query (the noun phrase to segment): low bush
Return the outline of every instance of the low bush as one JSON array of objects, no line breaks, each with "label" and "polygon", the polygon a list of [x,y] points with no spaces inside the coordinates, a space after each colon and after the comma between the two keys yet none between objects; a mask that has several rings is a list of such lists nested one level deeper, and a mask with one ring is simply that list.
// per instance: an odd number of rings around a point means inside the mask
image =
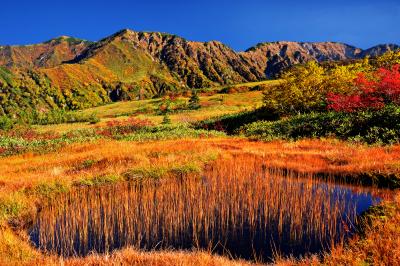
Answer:
[{"label": "low bush", "polygon": [[359,73],[357,78],[354,81],[354,83],[356,90],[349,94],[342,94],[328,93],[328,108],[337,111],[352,112],[364,109],[379,109],[388,104],[400,104],[400,65],[395,65],[391,68],[385,69],[386,68],[381,68],[371,74],[373,75],[369,78],[363,73]]},{"label": "low bush", "polygon": [[0,130],[9,130],[13,128],[16,122],[12,119],[6,116],[1,116],[0,119]]},{"label": "low bush", "polygon": [[39,112],[35,111],[27,112],[21,112],[13,117],[5,116],[0,116],[0,130],[10,130],[17,125],[47,125],[51,124],[72,123],[77,123],[88,122],[94,124],[101,120],[94,114],[85,115],[81,113],[77,112],[68,111],[62,110],[52,110],[47,112]]},{"label": "low bush", "polygon": [[201,121],[194,124],[195,128],[201,129],[212,130],[223,131],[229,134],[233,133],[237,129],[246,124],[254,122],[260,120],[274,120],[278,119],[278,115],[266,109],[259,109],[232,114],[225,115]]},{"label": "low bush", "polygon": [[234,86],[232,87],[227,87],[220,90],[219,93],[223,93],[230,94],[236,93],[247,92],[251,90],[251,87],[245,86]]},{"label": "low bush", "polygon": [[162,140],[167,140],[185,138],[197,138],[218,137],[222,137],[226,135],[222,132],[216,131],[210,130],[212,131],[201,129],[196,129],[183,124],[179,125],[168,124],[166,125],[162,125],[151,127],[145,127],[131,134],[123,136],[116,136],[117,139],[127,140],[134,141]]},{"label": "low bush", "polygon": [[101,135],[107,137],[112,137],[120,135],[126,135],[130,133],[132,133],[142,128],[154,126],[154,125],[150,120],[144,119],[140,119],[133,117],[131,117],[126,120],[119,120],[121,121],[116,120],[108,121],[106,127],[102,127],[97,130],[96,129],[96,134]]},{"label": "low bush", "polygon": [[200,103],[200,99],[198,95],[197,94],[196,90],[194,90],[193,89],[192,94],[189,100],[188,109],[193,110],[199,109],[201,107]]},{"label": "low bush", "polygon": [[266,140],[279,139],[293,140],[301,138],[335,137],[345,140],[352,140],[364,142],[371,144],[375,143],[384,144],[391,144],[400,142],[400,107],[392,105],[376,111],[369,110],[351,113],[339,112],[314,113],[303,115],[299,115],[276,121],[259,121],[241,127],[237,132],[251,138]]},{"label": "low bush", "polygon": [[303,65],[297,65],[282,73],[281,77],[282,81],[279,85],[263,90],[265,107],[282,115],[294,115],[302,113],[321,112],[328,110],[343,111],[349,112],[363,110],[370,108],[378,109],[387,104],[396,103],[400,103],[400,69],[399,64],[400,52],[389,52],[379,57],[372,63],[368,58],[348,64],[335,63],[330,66],[311,61]]},{"label": "low bush", "polygon": [[83,113],[61,110],[53,110],[46,112],[33,112],[30,114],[25,114],[20,117],[19,121],[27,124],[44,125],[52,124],[71,123],[78,123],[83,122],[96,123],[100,121],[98,117],[94,113],[87,115],[81,114]]}]

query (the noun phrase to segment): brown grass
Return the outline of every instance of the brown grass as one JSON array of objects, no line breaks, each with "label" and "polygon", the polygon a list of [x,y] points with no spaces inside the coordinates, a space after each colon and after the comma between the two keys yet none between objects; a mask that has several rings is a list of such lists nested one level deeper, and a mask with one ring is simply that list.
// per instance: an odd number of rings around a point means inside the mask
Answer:
[{"label": "brown grass", "polygon": [[63,262],[65,266],[98,265],[138,265],[161,266],[173,266],[177,265],[182,266],[244,266],[257,265],[257,264],[244,261],[235,261],[227,259],[228,258],[213,255],[203,252],[166,251],[154,252],[142,252],[129,248],[114,253],[110,255],[103,256],[95,255],[90,256],[83,259],[69,259]]},{"label": "brown grass", "polygon": [[[18,188],[30,187],[42,182],[56,181],[69,181],[106,174],[119,174],[133,167],[168,166],[192,162],[199,163],[211,155],[223,154],[227,156],[237,153],[248,153],[262,156],[266,164],[271,167],[289,169],[311,173],[321,172],[332,173],[356,173],[376,171],[383,172],[398,172],[400,168],[400,145],[389,147],[371,147],[360,145],[352,145],[337,141],[305,140],[294,142],[285,142],[279,141],[267,143],[253,142],[242,139],[188,139],[186,140],[177,140],[141,143],[107,140],[84,144],[72,144],[54,153],[40,155],[26,154],[4,158],[0,158],[0,182],[3,182],[3,187],[9,187],[14,190]],[[87,169],[76,171],[77,166],[81,165],[89,159],[98,162]]]},{"label": "brown grass", "polygon": [[329,265],[359,265],[367,263],[374,265],[400,265],[400,193],[398,193],[394,201],[386,203],[385,211],[374,217],[371,224],[367,228],[364,237],[357,237],[353,239],[347,247],[339,246],[333,249],[332,252],[325,257],[324,262]]},{"label": "brown grass", "polygon": [[[231,159],[219,160],[198,177],[181,174],[174,178],[125,182],[96,188],[90,187],[78,188],[55,198],[39,215],[34,231],[43,248],[47,247],[67,256],[75,254],[86,255],[92,250],[107,251],[116,247],[131,246],[141,248],[145,245],[147,249],[175,246],[187,243],[183,247],[197,246],[202,249],[209,248],[221,252],[225,252],[221,245],[225,246],[234,257],[240,253],[245,256],[267,259],[272,257],[274,251],[266,244],[259,244],[274,242],[277,249],[285,248],[288,240],[295,247],[308,245],[317,246],[329,246],[331,242],[341,241],[352,227],[356,217],[355,202],[355,195],[348,196],[350,187],[324,184],[311,176],[299,179],[298,175],[265,169],[263,157],[246,154],[240,154]],[[240,241],[247,244],[238,254],[234,253],[232,244]],[[374,192],[369,189],[357,188],[360,194]],[[341,217],[344,213],[347,217],[344,221]],[[251,234],[254,239],[246,239]],[[78,248],[74,249],[74,244],[79,244]]]},{"label": "brown grass", "polygon": [[[193,140],[182,140],[164,141],[141,143],[107,140],[84,144],[72,144],[54,153],[38,155],[32,154],[25,154],[0,159],[0,196],[1,210],[7,209],[5,217],[1,217],[2,227],[0,237],[0,264],[21,264],[25,262],[30,265],[36,260],[48,260],[27,245],[27,241],[8,228],[20,225],[19,220],[23,220],[35,213],[37,206],[41,205],[42,190],[37,190],[38,186],[45,184],[49,186],[56,183],[61,184],[68,188],[75,182],[105,175],[122,175],[128,171],[135,170],[147,170],[162,174],[164,170],[182,167],[196,167],[200,169],[207,163],[219,157],[228,159],[237,154],[251,154],[263,157],[266,165],[270,167],[290,169],[303,172],[315,173],[319,172],[340,173],[344,172],[355,173],[377,171],[383,173],[398,173],[400,165],[400,146],[384,147],[371,147],[360,145],[354,145],[332,140],[303,140],[295,142],[272,142],[268,143],[252,142],[242,139],[201,139]],[[383,220],[370,232],[377,232],[375,236],[382,235],[388,236],[382,240],[359,247],[359,253],[346,253],[348,249],[342,254],[354,254],[362,259],[370,253],[369,249],[374,249],[372,257],[378,258],[378,254],[386,252],[387,256],[399,253],[389,253],[388,248],[392,248],[393,243],[398,244],[398,238],[395,239],[399,217]],[[122,256],[122,252],[111,256]],[[389,252],[398,252],[395,248]],[[380,245],[375,248],[370,245]],[[107,258],[97,258],[102,261]]]}]

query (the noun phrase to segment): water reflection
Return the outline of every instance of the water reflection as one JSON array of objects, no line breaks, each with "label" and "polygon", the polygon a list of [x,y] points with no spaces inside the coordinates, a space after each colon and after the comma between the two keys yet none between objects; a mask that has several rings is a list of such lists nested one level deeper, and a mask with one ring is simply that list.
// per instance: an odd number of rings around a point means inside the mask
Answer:
[{"label": "water reflection", "polygon": [[301,178],[293,174],[267,171],[257,163],[242,163],[235,161],[224,161],[207,170],[201,177],[175,178],[122,183],[97,187],[81,187],[56,199],[40,212],[30,234],[31,239],[37,247],[66,256],[76,255],[83,256],[92,251],[105,252],[126,246],[133,246],[143,249],[162,249],[166,248],[183,249],[201,248],[238,258],[270,260],[274,252],[286,255],[298,256],[318,252],[346,238],[354,232],[354,224],[357,215],[379,200],[370,189],[353,187],[318,181],[312,178]]}]

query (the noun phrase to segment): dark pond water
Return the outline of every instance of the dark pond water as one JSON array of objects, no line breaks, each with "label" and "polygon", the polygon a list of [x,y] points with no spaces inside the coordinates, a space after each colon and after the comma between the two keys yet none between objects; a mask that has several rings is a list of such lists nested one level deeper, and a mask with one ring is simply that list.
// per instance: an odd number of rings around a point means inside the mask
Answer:
[{"label": "dark pond water", "polygon": [[30,231],[30,239],[38,248],[64,256],[83,256],[93,251],[101,253],[128,246],[132,246],[147,250],[172,249],[203,249],[235,258],[254,259],[269,261],[276,252],[285,256],[292,255],[296,257],[329,249],[331,243],[343,241],[354,232],[357,215],[379,201],[378,192],[372,189],[322,182],[312,178],[302,178],[267,172],[255,165],[245,168],[233,164],[230,166],[211,168],[203,176],[195,178],[181,178],[152,181],[128,182],[98,187],[80,187],[55,199],[39,212],[36,220]]}]

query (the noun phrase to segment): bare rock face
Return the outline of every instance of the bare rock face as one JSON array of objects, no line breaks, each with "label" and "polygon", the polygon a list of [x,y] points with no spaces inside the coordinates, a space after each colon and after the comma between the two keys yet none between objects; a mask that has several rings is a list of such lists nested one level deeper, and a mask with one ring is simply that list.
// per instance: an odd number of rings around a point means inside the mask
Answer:
[{"label": "bare rock face", "polygon": [[[93,43],[65,36],[57,38],[41,44],[25,46],[0,46],[0,65],[11,69],[20,68],[34,68],[45,73],[57,84],[63,85],[92,82],[105,82],[109,81],[126,83],[158,80],[159,84],[166,82],[184,87],[197,88],[208,87],[220,84],[228,84],[255,81],[273,77],[284,69],[296,64],[302,64],[311,60],[321,61],[333,61],[364,58],[366,56],[377,56],[387,51],[398,49],[399,46],[392,44],[381,45],[365,50],[341,43],[329,42],[312,43],[308,42],[289,42],[285,41],[277,42],[261,43],[243,52],[236,52],[219,41],[201,42],[189,41],[175,35],[156,32],[137,32],[129,30],[123,30],[103,39]],[[75,80],[68,80],[70,76],[74,76]]]},{"label": "bare rock face", "polygon": [[123,42],[138,50],[151,56],[152,60],[166,66],[181,81],[190,87],[205,87],[217,84],[234,83],[259,80],[265,77],[264,72],[258,72],[253,70],[253,66],[238,53],[225,45],[217,41],[204,42],[198,42],[188,41],[180,37],[173,35],[155,32],[147,33],[124,30],[89,47],[84,58],[94,55],[98,49],[102,49],[106,46],[115,43]]},{"label": "bare rock face", "polygon": [[312,60],[315,60],[320,62],[325,61],[335,61],[351,59],[355,59],[359,57],[362,50],[358,48],[345,44],[341,43],[326,42],[316,43],[292,42],[274,42],[270,43],[263,43],[251,48],[241,54],[250,60],[254,65],[258,67],[260,71],[264,71],[265,75],[269,77],[273,76],[278,73],[283,69],[296,64],[302,64]]}]

